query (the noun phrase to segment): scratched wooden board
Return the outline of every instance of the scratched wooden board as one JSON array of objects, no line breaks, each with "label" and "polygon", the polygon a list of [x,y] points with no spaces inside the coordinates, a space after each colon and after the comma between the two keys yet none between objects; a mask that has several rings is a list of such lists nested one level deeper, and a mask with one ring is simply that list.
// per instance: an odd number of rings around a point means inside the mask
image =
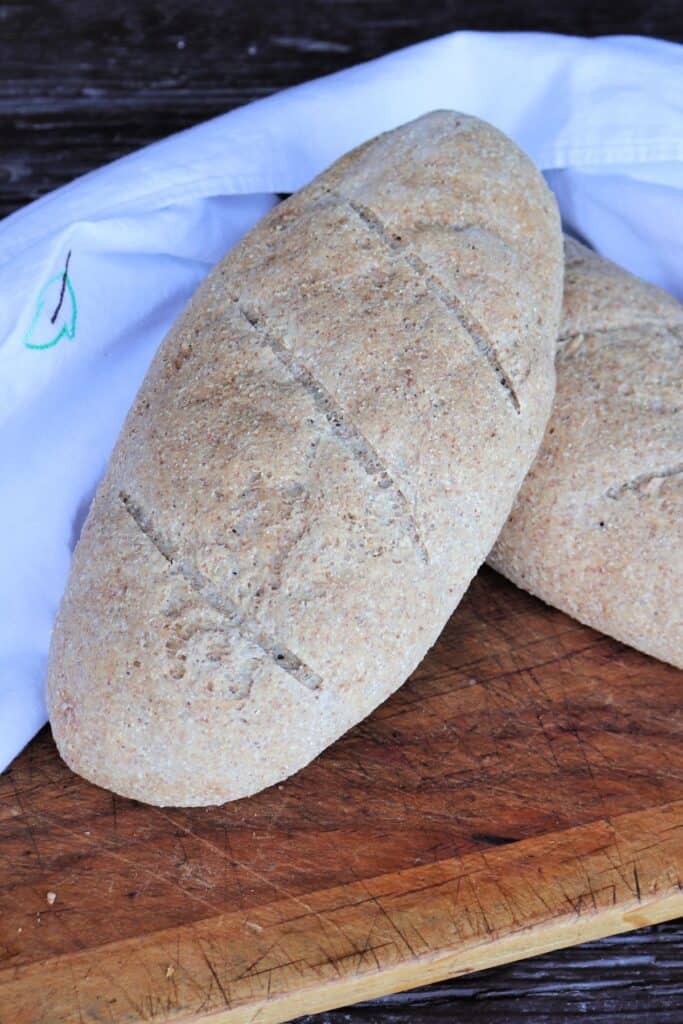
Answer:
[{"label": "scratched wooden board", "polygon": [[118,798],[77,778],[61,763],[45,730],[0,778],[0,1021],[4,1024],[51,1024],[158,1021],[279,1021],[670,918],[683,913],[683,721],[681,673],[589,630],[483,569],[432,652],[406,685],[371,716],[290,781],[249,799],[210,809],[156,809]]}]

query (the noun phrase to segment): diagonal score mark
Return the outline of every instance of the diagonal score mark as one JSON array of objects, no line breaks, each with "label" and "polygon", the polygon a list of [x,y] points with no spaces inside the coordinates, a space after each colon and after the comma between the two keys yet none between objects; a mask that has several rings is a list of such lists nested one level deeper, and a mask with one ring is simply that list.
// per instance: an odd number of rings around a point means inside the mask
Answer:
[{"label": "diagonal score mark", "polygon": [[384,245],[405,261],[420,277],[429,291],[452,315],[471,340],[476,350],[486,361],[494,372],[499,382],[506,392],[517,414],[521,414],[521,406],[515,389],[511,379],[502,366],[494,343],[482,325],[474,320],[464,308],[457,296],[446,288],[427,263],[387,228],[375,212],[363,204],[330,190],[330,194],[336,198],[354,213],[363,224],[381,240]]},{"label": "diagonal score mark", "polygon": [[311,397],[316,407],[325,417],[335,434],[345,445],[369,476],[376,478],[378,487],[386,491],[391,495],[405,529],[423,564],[429,564],[429,554],[408,501],[403,492],[368,439],[347,418],[332,396],[304,364],[300,362],[287,346],[260,322],[259,317],[244,309],[237,298],[233,298],[237,311],[258,337],[275,355],[294,379],[300,383]]},{"label": "diagonal score mark", "polygon": [[674,334],[683,331],[683,320],[670,322],[655,317],[613,324],[600,323],[579,329],[572,329],[559,334],[557,339],[558,355],[573,355],[578,350],[585,339],[640,330],[659,330],[667,333]]},{"label": "diagonal score mark", "polygon": [[225,595],[218,592],[211,582],[205,577],[186,559],[179,559],[173,549],[152,524],[150,516],[124,491],[120,491],[119,496],[122,506],[137,526],[162,556],[199,596],[216,610],[227,620],[228,626],[259,647],[277,666],[285,671],[309,691],[317,690],[322,684],[322,678],[294,653],[267,633],[261,626],[234,602]]},{"label": "diagonal score mark", "polygon": [[649,491],[648,485],[652,482],[666,479],[683,473],[683,462],[660,470],[642,473],[626,481],[619,485],[613,485],[606,491],[606,496],[611,499],[616,500],[626,493],[643,489]]}]

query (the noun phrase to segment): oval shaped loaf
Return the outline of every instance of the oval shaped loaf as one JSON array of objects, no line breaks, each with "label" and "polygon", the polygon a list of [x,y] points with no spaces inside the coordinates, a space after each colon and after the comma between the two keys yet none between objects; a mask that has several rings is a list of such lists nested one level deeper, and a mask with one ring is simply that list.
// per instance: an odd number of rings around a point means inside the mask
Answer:
[{"label": "oval shaped loaf", "polygon": [[122,794],[157,804],[209,804],[248,795],[295,772],[399,687],[433,643],[498,534],[543,434],[554,391],[554,348],[561,304],[562,238],[554,200],[534,166],[505,136],[477,119],[438,111],[363,145],[273,211],[209,275],[159,350],[127,420],[84,527],[53,637],[47,689],[53,733],[66,763],[87,778]]},{"label": "oval shaped loaf", "polygon": [[511,515],[488,561],[519,586],[580,620],[644,652],[683,667],[683,306],[674,298],[621,269],[572,240],[567,240],[564,311],[558,348],[556,401],[541,450],[518,496]]}]

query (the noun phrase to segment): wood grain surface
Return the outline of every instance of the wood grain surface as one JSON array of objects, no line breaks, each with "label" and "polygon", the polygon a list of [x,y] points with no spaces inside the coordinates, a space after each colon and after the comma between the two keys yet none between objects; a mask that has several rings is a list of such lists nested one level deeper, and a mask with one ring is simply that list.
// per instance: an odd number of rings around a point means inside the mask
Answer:
[{"label": "wood grain surface", "polygon": [[293,84],[344,68],[452,30],[540,30],[573,34],[636,33],[683,40],[682,0],[622,0],[620,4],[535,0],[422,0],[417,4],[401,0],[284,0],[278,4],[259,0],[203,0],[200,5],[181,0],[16,0],[0,4],[0,216],[92,168],[177,130]]},{"label": "wood grain surface", "polygon": [[[285,0],[281,3],[206,0],[200,5],[178,0],[13,0],[0,4],[0,131],[0,216],[82,173],[181,128],[287,86],[454,29],[557,31],[587,35],[637,33],[681,41],[683,34],[680,0],[627,0],[620,4],[527,0],[424,0],[417,6],[402,0]],[[136,857],[146,835],[139,807],[124,807],[101,792],[95,808],[89,799],[79,814],[73,779],[59,764],[44,732],[0,783],[0,943],[0,964],[12,963],[19,949],[34,949],[23,962],[36,964],[60,933],[66,953],[111,941],[134,937],[139,907],[144,922],[159,913],[161,928],[174,927],[197,902],[210,917],[214,888],[207,889],[207,869],[180,827],[174,837],[173,885],[149,873],[148,854],[126,870],[137,873],[127,889],[118,845],[137,832]],[[474,1024],[567,1024],[591,1018],[594,1024],[679,1024],[683,1017],[683,922],[673,922],[492,968],[445,983],[306,1018],[307,1024],[394,1024],[465,1021]],[[75,878],[78,900],[66,905],[63,888],[50,908],[45,886]],[[213,839],[220,850],[238,842],[238,836],[226,826]],[[18,834],[15,810],[22,805],[30,809]],[[26,802],[45,784],[46,800]],[[94,833],[81,819],[102,818]],[[493,836],[495,828],[487,820],[484,832]],[[163,897],[169,885],[174,894],[170,902]],[[7,844],[18,841],[13,859]],[[0,1022],[8,1012],[0,1000]],[[62,823],[52,828],[50,813]],[[27,874],[32,857],[38,866]],[[662,761],[659,775],[671,767]]]},{"label": "wood grain surface", "polygon": [[249,799],[209,809],[156,809],[114,796],[77,778],[60,762],[47,731],[19,757],[0,781],[0,956],[0,1021],[4,1024],[167,1021],[279,1021],[677,916],[683,912],[683,714],[680,702],[681,673],[611,641],[540,603],[485,568],[432,651],[404,688],[293,779]]}]

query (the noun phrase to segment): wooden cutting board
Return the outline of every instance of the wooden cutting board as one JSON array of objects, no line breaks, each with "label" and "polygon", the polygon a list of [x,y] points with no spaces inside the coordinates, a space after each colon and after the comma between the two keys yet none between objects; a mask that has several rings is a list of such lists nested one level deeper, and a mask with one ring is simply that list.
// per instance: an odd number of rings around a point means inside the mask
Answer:
[{"label": "wooden cutting board", "polygon": [[77,778],[61,763],[45,730],[0,778],[0,1021],[4,1024],[279,1021],[683,914],[683,693],[681,673],[613,642],[550,609],[484,569],[424,664],[395,696],[295,778],[255,797],[214,809],[156,809],[114,796]]}]

